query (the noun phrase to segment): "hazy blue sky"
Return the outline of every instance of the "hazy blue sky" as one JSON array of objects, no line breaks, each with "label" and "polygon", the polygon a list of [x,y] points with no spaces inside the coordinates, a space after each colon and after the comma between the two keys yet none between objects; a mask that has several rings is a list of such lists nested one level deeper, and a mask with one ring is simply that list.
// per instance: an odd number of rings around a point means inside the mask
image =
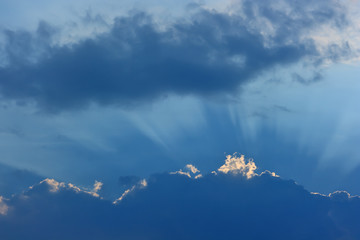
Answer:
[{"label": "hazy blue sky", "polygon": [[[192,163],[205,175],[219,168],[228,154],[238,153],[254,159],[260,173],[268,169],[286,179],[292,179],[309,191],[328,194],[337,190],[345,190],[354,195],[360,194],[360,83],[359,46],[360,38],[360,3],[355,0],[340,1],[334,0],[305,1],[276,0],[264,1],[258,0],[204,1],[146,0],[132,1],[98,0],[76,1],[15,0],[0,2],[0,195],[9,197],[46,178],[67,182],[90,189],[95,180],[103,183],[103,198],[113,198],[130,186],[121,184],[122,179],[134,183],[155,173],[172,172]],[[0,197],[0,216],[10,206],[20,204],[16,198],[4,205]]]},{"label": "hazy blue sky", "polygon": [[117,177],[121,175],[138,175],[145,176],[154,172],[169,171],[191,162],[206,170],[212,169],[221,163],[226,153],[240,152],[255,159],[261,168],[276,170],[286,177],[295,179],[310,189],[325,192],[342,187],[360,194],[360,187],[352,180],[359,172],[359,89],[359,77],[357,34],[359,20],[355,11],[359,6],[357,1],[325,3],[273,1],[266,4],[259,1],[200,2],[180,1],[107,1],[2,1],[0,6],[1,48],[1,124],[0,133],[1,163],[22,169],[33,171],[43,176],[75,181],[82,184],[90,184],[94,178]]}]

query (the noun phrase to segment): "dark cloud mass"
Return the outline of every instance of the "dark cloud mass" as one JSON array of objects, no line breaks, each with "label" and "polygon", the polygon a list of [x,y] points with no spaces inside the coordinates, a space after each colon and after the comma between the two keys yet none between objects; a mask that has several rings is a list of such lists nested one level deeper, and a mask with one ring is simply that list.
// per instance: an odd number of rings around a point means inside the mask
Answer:
[{"label": "dark cloud mass", "polygon": [[[235,92],[241,84],[270,68],[296,63],[305,58],[313,58],[320,61],[324,58],[335,59],[334,52],[319,53],[311,37],[306,36],[309,32],[327,26],[338,28],[345,25],[344,9],[337,1],[331,4],[327,1],[309,2],[291,1],[291,5],[284,1],[279,6],[276,1],[265,2],[259,1],[243,1],[241,5],[237,4],[238,13],[231,14],[201,9],[194,13],[189,20],[177,21],[167,25],[164,29],[153,21],[152,17],[144,13],[138,13],[123,17],[116,18],[110,30],[106,32],[70,45],[55,45],[51,44],[57,30],[42,21],[36,33],[9,30],[4,33],[7,39],[4,49],[8,62],[0,70],[0,93],[5,99],[26,100],[35,101],[44,111],[58,111],[84,107],[90,103],[120,105],[134,104],[154,99],[170,93],[181,94],[195,94],[205,96],[226,92],[231,93]],[[335,54],[343,54],[340,50]]]},{"label": "dark cloud mass", "polygon": [[216,172],[200,177],[193,177],[190,173],[199,172],[194,166],[190,165],[176,173],[155,175],[131,188],[122,195],[121,199],[113,203],[98,197],[97,192],[102,184],[94,185],[94,190],[86,192],[70,184],[66,184],[47,179],[27,191],[8,200],[0,198],[0,239],[135,239],[284,239],[359,239],[360,210],[360,199],[340,191],[327,196],[310,193],[293,181],[283,179],[268,171],[259,175],[254,172],[256,165],[252,162],[245,162],[243,158],[228,157],[225,164]]},{"label": "dark cloud mass", "polygon": [[4,197],[9,197],[13,194],[15,194],[23,191],[27,189],[29,185],[35,184],[42,180],[44,178],[32,172],[26,170],[18,169],[5,165],[0,163],[0,194]]}]

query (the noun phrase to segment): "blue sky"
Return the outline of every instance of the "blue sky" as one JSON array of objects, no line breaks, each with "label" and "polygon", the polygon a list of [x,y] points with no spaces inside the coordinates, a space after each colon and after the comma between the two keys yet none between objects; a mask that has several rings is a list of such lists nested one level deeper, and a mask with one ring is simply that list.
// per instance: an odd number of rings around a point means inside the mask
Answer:
[{"label": "blue sky", "polygon": [[[295,179],[314,191],[329,192],[340,187],[359,192],[358,186],[347,178],[359,172],[358,131],[358,95],[359,89],[356,32],[358,19],[353,8],[358,6],[357,2],[335,3],[323,9],[321,3],[317,5],[281,2],[262,3],[230,2],[222,5],[215,1],[194,3],[180,2],[145,1],[116,3],[116,1],[66,2],[57,3],[35,1],[30,4],[25,1],[2,2],[2,62],[1,163],[22,169],[33,171],[40,175],[78,181],[82,184],[89,184],[93,178],[105,178],[111,172],[115,179],[120,175],[148,175],[154,172],[169,171],[189,163],[199,164],[203,169],[209,170],[219,165],[226,154],[237,152],[255,158],[261,167],[278,171],[284,176]],[[111,55],[118,49],[123,57]],[[293,16],[286,11],[299,11]]]},{"label": "blue sky", "polygon": [[[120,183],[124,179],[137,186],[139,179],[148,179],[156,173],[173,172],[189,164],[196,166],[204,176],[219,168],[228,154],[238,153],[254,159],[259,173],[268,170],[302,185],[308,191],[327,195],[338,190],[344,190],[353,195],[360,195],[360,138],[359,77],[360,3],[354,0],[342,1],[259,1],[240,0],[230,1],[116,1],[112,0],[68,1],[0,1],[0,197],[0,213],[9,206],[21,205],[20,194],[32,194],[27,188],[47,178],[80,186],[82,190],[91,189],[95,180],[102,183],[102,197],[110,201],[120,196],[130,185]],[[51,185],[55,183],[46,181],[35,186]]]}]

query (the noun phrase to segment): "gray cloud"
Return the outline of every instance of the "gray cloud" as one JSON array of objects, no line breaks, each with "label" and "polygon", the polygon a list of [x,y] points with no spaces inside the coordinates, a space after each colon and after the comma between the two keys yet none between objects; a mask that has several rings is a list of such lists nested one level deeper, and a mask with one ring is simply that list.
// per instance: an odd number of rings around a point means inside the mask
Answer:
[{"label": "gray cloud", "polygon": [[310,193],[292,180],[285,180],[268,171],[247,177],[250,170],[245,167],[249,162],[237,157],[229,157],[225,166],[232,166],[230,172],[224,173],[220,167],[217,172],[194,178],[185,174],[155,174],[144,182],[133,187],[115,204],[100,198],[93,192],[86,192],[71,184],[60,183],[53,180],[47,179],[32,187],[26,192],[9,199],[0,199],[0,206],[3,212],[0,216],[0,235],[2,239],[159,239],[222,239],[316,239],[320,238],[333,239],[358,239],[360,235],[358,227],[360,220],[359,216],[360,199],[342,191],[336,192],[327,196]]},{"label": "gray cloud", "polygon": [[[6,31],[5,53],[9,63],[0,69],[0,93],[6,99],[35,101],[42,110],[55,112],[63,110],[81,108],[93,103],[108,105],[130,105],[152,100],[170,94],[192,94],[207,96],[223,93],[235,93],[241,84],[275,66],[283,66],[298,62],[305,58],[313,58],[320,62],[329,56],[319,53],[313,40],[307,35],[310,31],[329,26],[339,28],[346,25],[345,10],[338,2],[319,1],[315,5],[311,2],[283,2],[287,7],[277,6],[276,1],[272,1],[266,4],[260,1],[245,1],[237,5],[239,14],[231,14],[201,9],[191,16],[190,20],[178,21],[168,25],[165,30],[160,30],[159,25],[154,22],[151,16],[141,12],[124,17],[116,18],[110,30],[91,38],[84,39],[71,45],[54,45],[52,40],[57,30],[44,22],[40,24],[36,33],[21,31]],[[342,55],[341,47],[337,46],[336,51],[332,51],[332,55]]]}]

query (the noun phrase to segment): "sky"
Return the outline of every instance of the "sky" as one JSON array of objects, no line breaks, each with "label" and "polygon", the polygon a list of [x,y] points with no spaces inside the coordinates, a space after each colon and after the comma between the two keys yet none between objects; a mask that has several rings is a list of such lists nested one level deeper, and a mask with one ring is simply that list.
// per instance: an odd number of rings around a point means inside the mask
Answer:
[{"label": "sky", "polygon": [[[25,234],[33,228],[34,239],[70,239],[71,231],[62,233],[55,229],[57,225],[67,228],[65,219],[83,202],[87,206],[74,213],[74,219],[80,220],[89,209],[95,209],[87,223],[79,227],[79,238],[128,239],[168,239],[175,231],[179,239],[208,238],[225,234],[221,231],[201,233],[197,229],[227,228],[221,219],[229,219],[230,225],[240,221],[245,229],[263,228],[273,213],[255,210],[257,203],[279,209],[278,225],[269,230],[270,239],[297,239],[299,222],[309,218],[315,208],[319,219],[302,227],[308,230],[308,238],[327,235],[329,239],[358,239],[360,233],[352,226],[360,220],[347,213],[359,205],[360,185],[360,94],[360,44],[360,3],[356,0],[321,0],[317,1],[277,0],[264,1],[258,0],[195,1],[155,0],[122,1],[108,0],[72,1],[14,0],[0,2],[0,229],[24,228]],[[296,207],[304,210],[304,215],[294,210],[292,230],[279,235],[279,227],[291,217],[282,212]],[[126,229],[116,229],[104,223],[116,222],[120,224],[129,219],[139,223],[142,233]],[[197,215],[218,220],[194,228],[183,219]],[[44,219],[53,219],[53,231],[43,232],[39,229]],[[242,194],[249,196],[243,203],[253,206],[246,211],[235,204]],[[221,166],[233,155],[234,169],[222,173]],[[157,216],[153,225],[145,224],[161,205],[167,210]],[[242,219],[252,214],[261,215],[266,221],[258,221],[253,217],[245,224]],[[4,239],[23,239],[10,230],[3,234]],[[218,190],[220,195],[234,200],[220,200],[211,194],[212,187]],[[179,200],[173,199],[179,191],[195,197]],[[82,235],[89,226],[99,226],[99,232]],[[53,203],[67,213],[47,212]],[[140,210],[133,215],[131,209],[142,209],[146,213],[138,220]],[[24,210],[28,215],[27,222],[18,221]],[[160,227],[171,214],[167,231]],[[244,235],[248,239],[264,239],[263,235],[256,236]],[[286,200],[293,204],[282,207],[281,202]],[[205,207],[215,207],[212,216]],[[256,169],[242,166],[253,162]],[[201,201],[209,201],[203,208],[199,206]],[[201,170],[201,177],[191,176]],[[230,231],[227,236],[232,239],[235,233]],[[171,204],[161,202],[169,197]],[[225,204],[233,210],[221,208]]]}]

